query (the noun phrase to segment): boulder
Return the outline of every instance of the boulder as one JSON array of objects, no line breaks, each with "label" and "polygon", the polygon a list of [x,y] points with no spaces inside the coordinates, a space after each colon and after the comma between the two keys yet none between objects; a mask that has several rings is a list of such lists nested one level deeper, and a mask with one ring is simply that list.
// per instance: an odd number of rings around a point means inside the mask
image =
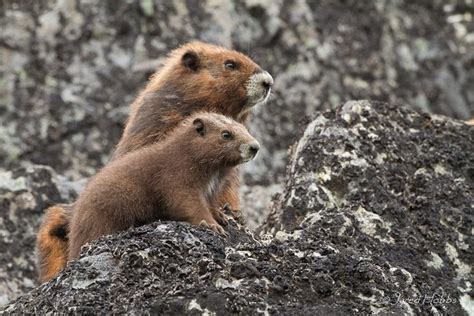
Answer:
[{"label": "boulder", "polygon": [[92,175],[107,161],[122,132],[129,105],[148,78],[170,50],[185,42],[198,39],[239,49],[249,54],[275,77],[274,94],[267,106],[257,109],[249,127],[264,146],[259,158],[243,169],[247,184],[266,185],[277,181],[283,175],[287,161],[287,147],[294,142],[299,123],[303,117],[319,110],[333,108],[345,100],[365,98],[410,105],[416,109],[466,119],[474,117],[473,25],[469,0],[360,2],[356,0],[318,1],[282,1],[266,0],[226,1],[129,1],[117,3],[68,0],[44,0],[33,4],[11,1],[2,2],[0,13],[0,72],[0,163],[9,168],[28,161],[51,166],[60,174],[77,179]]},{"label": "boulder", "polygon": [[416,113],[405,108],[367,101],[351,101],[333,110],[316,115],[292,149],[283,193],[277,199],[270,215],[258,236],[233,221],[226,228],[229,236],[225,238],[203,228],[176,222],[158,222],[102,238],[85,246],[79,259],[72,262],[55,278],[0,309],[4,314],[57,312],[64,313],[196,314],[213,313],[220,315],[231,313],[326,314],[363,314],[396,315],[432,314],[466,315],[473,312],[472,287],[472,232],[474,196],[474,127],[452,119]]}]

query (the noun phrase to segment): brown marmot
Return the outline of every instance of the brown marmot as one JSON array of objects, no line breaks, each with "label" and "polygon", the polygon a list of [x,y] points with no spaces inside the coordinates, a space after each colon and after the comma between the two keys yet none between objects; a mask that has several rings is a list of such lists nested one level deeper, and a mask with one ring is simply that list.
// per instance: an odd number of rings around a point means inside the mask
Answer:
[{"label": "brown marmot", "polygon": [[183,121],[162,141],[131,152],[111,162],[92,178],[75,203],[69,238],[69,260],[78,257],[82,245],[101,236],[148,223],[158,219],[165,219],[188,222],[195,225],[203,225],[223,235],[224,231],[219,223],[225,221],[218,209],[217,201],[222,187],[222,181],[235,166],[253,159],[259,150],[259,144],[240,123],[220,114],[203,112],[194,114]]},{"label": "brown marmot", "polygon": [[[244,54],[218,46],[197,42],[192,42],[172,51],[162,67],[151,78],[145,89],[141,92],[131,106],[131,114],[126,124],[125,130],[113,156],[114,160],[126,153],[163,139],[167,133],[186,117],[198,111],[206,111],[220,113],[233,118],[242,123],[246,121],[251,108],[258,104],[266,103],[273,83],[272,77]],[[69,222],[72,215],[73,205],[64,206],[56,205],[46,210],[46,216],[37,238],[37,257],[40,280],[44,282],[55,276],[66,265],[68,254],[68,242]],[[236,171],[231,171],[224,180],[219,200],[220,206],[229,203],[231,209],[239,209],[238,189],[239,179]]]}]

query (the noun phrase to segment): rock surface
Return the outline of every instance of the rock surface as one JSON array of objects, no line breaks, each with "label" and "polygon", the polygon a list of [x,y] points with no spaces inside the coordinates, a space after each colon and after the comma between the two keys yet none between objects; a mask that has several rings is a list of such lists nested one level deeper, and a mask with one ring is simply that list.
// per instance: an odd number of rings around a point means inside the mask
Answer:
[{"label": "rock surface", "polygon": [[[0,1],[0,164],[5,171],[0,171],[0,305],[35,286],[33,258],[34,237],[43,209],[54,203],[71,201],[80,185],[68,182],[48,168],[31,164],[46,164],[64,176],[78,180],[91,175],[106,162],[122,131],[129,104],[168,51],[185,42],[196,39],[220,44],[247,52],[275,77],[274,95],[266,106],[256,109],[249,127],[264,147],[258,159],[243,168],[244,185],[242,189],[244,212],[251,215],[249,225],[261,223],[271,195],[280,189],[288,156],[287,149],[299,135],[299,126],[311,120],[304,118],[318,110],[333,108],[346,99],[367,98],[408,105],[419,110],[465,119],[474,117],[474,20],[471,0],[362,2],[353,0],[317,1],[246,0],[242,1],[163,1],[143,0],[132,2],[68,0],[42,0],[38,1]],[[364,147],[334,154],[332,142],[311,140],[315,145],[327,147],[325,155],[289,172],[286,186],[264,228],[269,231],[298,229],[312,235],[304,227],[314,214],[313,208],[321,207],[319,224],[311,225],[321,236],[307,237],[325,246],[330,238],[336,238],[334,249],[340,249],[340,239],[325,235],[333,229],[349,234],[352,228],[369,234],[368,239],[354,238],[368,247],[369,254],[379,245],[366,241],[379,238],[417,244],[416,253],[427,247],[434,253],[427,259],[425,252],[416,263],[414,272],[406,267],[407,262],[395,263],[416,276],[422,260],[430,260],[452,277],[454,261],[457,280],[446,282],[448,289],[465,288],[458,273],[472,265],[472,233],[465,228],[472,224],[472,202],[458,202],[454,197],[472,195],[472,132],[454,121],[434,119],[432,128],[421,126],[424,116],[417,120],[397,124],[395,130],[412,124],[422,132],[399,136],[421,151],[423,157],[417,157],[414,150],[397,145],[403,160],[385,166],[386,157],[369,155],[367,145],[354,135],[358,130],[348,129],[340,138],[346,141],[358,140]],[[340,306],[365,310],[370,304],[349,301],[356,291],[342,298]],[[275,241],[267,242],[286,253],[294,244],[274,245]],[[436,133],[435,142],[420,139],[426,133]],[[316,170],[321,179],[297,179],[313,175],[307,170]],[[160,237],[149,227],[147,242]],[[331,265],[338,276],[349,268]],[[398,172],[388,168],[404,167],[412,159],[417,162]],[[369,163],[366,167],[353,164],[359,157]],[[399,292],[404,285],[397,285],[386,297]],[[419,293],[432,293],[435,282]],[[431,154],[423,151],[428,145],[438,149]],[[426,206],[435,215],[427,217],[422,211]],[[248,240],[247,234],[235,232],[237,238]],[[356,257],[363,252],[349,244]],[[374,151],[384,146],[373,139]],[[45,295],[40,288],[36,292],[40,301]],[[288,302],[273,300],[269,306],[273,306]],[[388,143],[398,141],[383,133]],[[171,234],[162,237],[176,241],[177,237]],[[412,303],[411,308],[416,311],[420,304]],[[380,167],[373,167],[374,161],[382,162]],[[310,298],[320,302],[322,295]],[[340,159],[348,163],[344,166],[337,163]],[[399,152],[389,148],[387,152],[394,154]],[[305,153],[314,155],[313,148]],[[349,182],[340,184],[342,177]],[[451,153],[456,148],[464,151]],[[253,253],[254,258],[265,258]],[[192,234],[201,234],[190,228]],[[448,311],[457,312],[456,306]]]},{"label": "rock surface", "polygon": [[197,313],[214,312],[218,314],[237,313],[319,314],[466,315],[473,312],[472,287],[472,234],[474,195],[474,127],[443,117],[420,115],[404,108],[363,101],[351,101],[336,109],[316,116],[308,125],[301,139],[293,148],[284,190],[264,228],[274,234],[256,236],[233,223],[226,228],[230,236],[225,239],[210,231],[182,223],[159,222],[115,235],[104,237],[84,248],[80,259],[72,263],[57,277],[0,309],[5,314],[61,312],[94,313]]},{"label": "rock surface", "polygon": [[189,40],[199,39],[236,48],[248,53],[275,76],[274,96],[268,106],[257,109],[250,128],[260,139],[264,149],[260,159],[243,169],[247,183],[269,184],[284,173],[287,146],[293,143],[299,120],[317,110],[331,108],[346,100],[363,98],[387,101],[393,104],[409,104],[418,109],[465,119],[474,117],[474,23],[471,0],[421,1],[295,1],[268,0],[224,1],[117,1],[44,0],[40,1],[1,1],[0,10],[0,163],[8,168],[28,161],[51,166],[61,174],[78,179],[91,175],[106,162],[121,133],[129,104],[168,51]]},{"label": "rock surface", "polygon": [[69,201],[76,195],[76,191],[80,184],[67,181],[64,177],[58,176],[50,167],[42,166],[30,166],[10,171],[0,170],[0,276],[0,305],[5,304],[15,297],[28,291],[37,286],[37,275],[34,258],[36,233],[40,224],[44,209],[53,204]]},{"label": "rock surface", "polygon": [[283,186],[279,184],[267,185],[269,186],[255,185],[250,186],[246,185],[242,185],[240,189],[241,211],[244,217],[245,225],[254,231],[263,224],[268,215],[270,206],[272,204],[272,200],[274,196],[283,190]]}]

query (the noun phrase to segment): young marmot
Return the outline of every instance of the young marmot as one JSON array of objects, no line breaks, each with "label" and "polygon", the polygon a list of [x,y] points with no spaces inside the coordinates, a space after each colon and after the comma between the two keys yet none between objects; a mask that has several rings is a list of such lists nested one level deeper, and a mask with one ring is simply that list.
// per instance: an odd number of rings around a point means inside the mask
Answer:
[{"label": "young marmot", "polygon": [[[175,127],[186,117],[198,111],[204,111],[220,113],[233,118],[242,123],[246,121],[250,111],[255,105],[266,103],[273,83],[272,77],[244,54],[218,46],[197,42],[192,42],[172,51],[162,67],[151,78],[145,89],[141,92],[131,106],[131,113],[120,141],[113,156],[115,160],[129,152],[163,139],[170,130]],[[37,257],[40,280],[44,282],[56,275],[67,263],[69,222],[74,208],[72,204],[67,207],[57,205],[49,208],[37,238]],[[231,209],[239,209],[239,200],[238,196],[239,180],[238,174],[235,170],[230,172],[223,181],[219,199],[219,205],[229,204]]]},{"label": "young marmot", "polygon": [[195,225],[203,225],[219,233],[225,233],[219,223],[224,220],[218,210],[217,199],[222,189],[222,182],[234,166],[252,160],[259,150],[259,144],[248,132],[244,126],[223,115],[203,112],[195,114],[187,118],[162,141],[134,151],[115,160],[102,169],[96,176],[92,178],[76,202],[71,223],[69,251],[69,260],[78,257],[82,245],[101,236],[148,223],[158,219],[167,219],[188,222]]}]

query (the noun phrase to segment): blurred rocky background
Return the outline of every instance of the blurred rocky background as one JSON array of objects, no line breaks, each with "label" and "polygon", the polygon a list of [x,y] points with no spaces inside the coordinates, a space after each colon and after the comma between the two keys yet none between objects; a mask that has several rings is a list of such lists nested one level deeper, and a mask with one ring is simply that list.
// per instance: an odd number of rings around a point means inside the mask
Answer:
[{"label": "blurred rocky background", "polygon": [[79,1],[71,0],[43,1],[24,0],[16,1],[2,0],[0,10],[0,115],[0,160],[4,169],[29,162],[50,166],[62,174],[75,179],[91,175],[108,160],[113,148],[120,136],[130,103],[166,54],[172,49],[188,41],[197,39],[238,49],[249,54],[275,77],[274,94],[267,106],[257,109],[250,126],[263,144],[264,152],[252,166],[247,167],[246,179],[248,183],[268,184],[281,176],[286,164],[287,150],[298,130],[299,122],[314,111],[333,107],[348,99],[371,99],[409,105],[420,110],[465,119],[474,117],[474,6],[470,0],[462,1],[286,1],[271,0],[223,1]]},{"label": "blurred rocky background", "polygon": [[0,304],[33,287],[36,281],[33,260],[34,236],[44,207],[59,202],[72,200],[86,178],[107,162],[120,135],[128,112],[128,106],[169,51],[183,43],[197,39],[244,51],[275,77],[274,92],[268,104],[255,110],[249,127],[264,147],[258,159],[243,168],[243,209],[251,226],[256,227],[264,221],[273,193],[282,192],[289,145],[297,140],[316,111],[333,108],[350,99],[369,99],[383,101],[425,112],[445,115],[458,119],[474,118],[474,5],[471,0],[369,1],[293,1],[271,0],[221,1],[151,1],[0,0],[0,168],[0,252],[5,253],[0,271]]}]

